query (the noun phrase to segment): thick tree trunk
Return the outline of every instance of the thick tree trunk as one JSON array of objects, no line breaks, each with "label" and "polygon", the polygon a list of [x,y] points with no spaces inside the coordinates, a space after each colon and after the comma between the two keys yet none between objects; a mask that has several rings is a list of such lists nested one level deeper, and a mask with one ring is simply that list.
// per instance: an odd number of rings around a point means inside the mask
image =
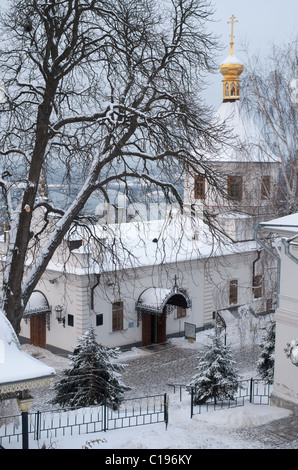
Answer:
[{"label": "thick tree trunk", "polygon": [[11,228],[6,270],[4,276],[2,294],[2,308],[18,335],[20,331],[20,323],[25,307],[24,300],[22,294],[22,285],[29,241],[32,236],[31,224],[32,222],[32,215],[40,179],[41,171],[48,142],[48,133],[50,116],[52,111],[52,102],[56,92],[57,84],[53,80],[51,85],[46,89],[43,102],[39,107],[38,112],[35,144],[32,155],[27,185],[18,208],[19,213],[15,215],[14,220],[11,221]]}]

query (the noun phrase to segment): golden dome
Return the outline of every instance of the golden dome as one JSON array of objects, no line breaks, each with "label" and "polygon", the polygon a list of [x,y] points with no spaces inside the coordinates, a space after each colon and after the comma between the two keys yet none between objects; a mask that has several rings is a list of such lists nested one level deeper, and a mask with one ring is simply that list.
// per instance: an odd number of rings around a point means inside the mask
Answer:
[{"label": "golden dome", "polygon": [[232,15],[230,23],[232,24],[231,40],[230,45],[230,54],[220,66],[220,71],[224,77],[223,84],[223,97],[224,101],[232,101],[240,99],[240,76],[244,70],[244,67],[239,61],[235,55],[233,49],[234,43],[233,38],[234,40],[233,28],[236,21],[234,15]]}]

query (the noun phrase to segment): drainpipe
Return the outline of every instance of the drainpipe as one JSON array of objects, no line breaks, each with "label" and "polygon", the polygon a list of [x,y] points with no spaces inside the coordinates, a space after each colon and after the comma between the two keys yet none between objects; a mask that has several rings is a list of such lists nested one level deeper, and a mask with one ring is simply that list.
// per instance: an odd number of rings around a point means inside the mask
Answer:
[{"label": "drainpipe", "polygon": [[253,280],[255,276],[255,271],[256,271],[255,267],[256,263],[260,260],[261,252],[261,250],[258,250],[257,253],[257,257],[253,262]]},{"label": "drainpipe", "polygon": [[261,224],[255,224],[254,229],[254,239],[259,245],[263,247],[266,252],[276,260],[277,264],[277,307],[279,307],[279,303],[280,285],[281,262],[281,260],[279,256],[275,253],[259,238],[258,233],[259,229],[261,228]]},{"label": "drainpipe", "polygon": [[90,307],[93,311],[94,309],[94,292],[96,288],[100,283],[100,277],[102,276],[98,275],[97,278],[96,282],[91,288],[91,292]]}]

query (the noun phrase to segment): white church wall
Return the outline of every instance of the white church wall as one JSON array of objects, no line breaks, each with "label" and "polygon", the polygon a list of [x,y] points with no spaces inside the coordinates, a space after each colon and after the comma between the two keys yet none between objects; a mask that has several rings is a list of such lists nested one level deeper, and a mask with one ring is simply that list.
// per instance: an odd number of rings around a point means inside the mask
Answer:
[{"label": "white church wall", "polygon": [[[49,317],[49,330],[47,324],[46,331],[46,344],[56,348],[72,351],[72,349],[78,342],[78,337],[88,328],[88,324],[84,310],[88,309],[86,305],[86,293],[82,283],[83,279],[79,276],[68,275],[64,276],[56,272],[49,272],[47,271],[38,285],[35,290],[42,292],[45,296],[51,309],[51,313]],[[26,321],[22,319],[20,336],[30,341],[30,317]],[[62,306],[62,314],[65,318],[65,327],[56,318],[55,306]]]},{"label": "white church wall", "polygon": [[[179,263],[172,265],[139,268],[132,277],[132,273],[118,273],[122,282],[117,282],[112,286],[108,286],[110,276],[107,274],[103,276],[100,286],[96,287],[95,298],[94,314],[103,314],[103,325],[96,328],[97,339],[104,344],[108,342],[110,346],[123,346],[127,344],[142,342],[142,319],[137,317],[136,307],[136,303],[141,294],[148,288],[153,287],[162,287],[170,289],[174,286],[174,279],[177,274],[179,287],[186,290],[192,301],[192,307],[186,311],[186,316],[181,318],[177,318],[176,309],[167,315],[167,335],[179,334],[184,331],[184,323],[188,322],[196,324],[197,329],[204,326],[203,311],[203,270],[192,262],[190,263]],[[112,332],[112,301],[124,301],[124,330]]]},{"label": "white church wall", "polygon": [[[286,355],[285,350],[290,343],[294,340],[298,340],[298,292],[297,287],[298,269],[298,265],[285,255],[284,248],[281,254],[281,280],[279,300],[279,306],[275,314],[276,328],[275,367],[273,393],[271,399],[272,404],[284,407],[289,408],[298,413],[298,368]],[[291,246],[291,252],[298,257],[298,250]]]}]

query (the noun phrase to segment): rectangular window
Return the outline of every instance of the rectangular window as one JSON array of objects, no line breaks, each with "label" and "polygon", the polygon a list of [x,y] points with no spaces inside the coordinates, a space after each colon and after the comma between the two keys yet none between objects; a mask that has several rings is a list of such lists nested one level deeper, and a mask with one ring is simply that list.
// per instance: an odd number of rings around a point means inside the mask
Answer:
[{"label": "rectangular window", "polygon": [[230,280],[229,291],[229,303],[230,305],[237,304],[238,302],[238,281],[236,280],[232,280],[231,282]]},{"label": "rectangular window", "polygon": [[74,316],[70,314],[68,314],[67,317],[67,322],[68,326],[69,326],[73,327],[74,325]]},{"label": "rectangular window", "polygon": [[273,302],[273,300],[271,299],[267,299],[266,304],[266,309],[267,313],[270,313],[274,311]]},{"label": "rectangular window", "polygon": [[118,331],[123,329],[123,302],[119,301],[120,302],[114,302],[112,305],[112,330],[114,331]]},{"label": "rectangular window", "polygon": [[242,199],[242,185],[243,181],[241,176],[229,176],[228,179],[228,197],[232,200],[237,201],[241,201]]},{"label": "rectangular window", "polygon": [[186,316],[186,309],[182,307],[177,307],[177,318],[181,318]]},{"label": "rectangular window", "polygon": [[197,175],[195,178],[195,199],[199,199],[201,200],[205,199],[205,177],[200,175]]},{"label": "rectangular window", "polygon": [[103,314],[97,314],[96,317],[96,326],[100,326],[103,325]]},{"label": "rectangular window", "polygon": [[261,182],[261,199],[264,200],[269,199],[270,197],[271,189],[271,185],[270,176],[263,176]]},{"label": "rectangular window", "polygon": [[262,276],[260,275],[255,275],[253,278],[253,295],[255,299],[263,297],[262,296]]}]

